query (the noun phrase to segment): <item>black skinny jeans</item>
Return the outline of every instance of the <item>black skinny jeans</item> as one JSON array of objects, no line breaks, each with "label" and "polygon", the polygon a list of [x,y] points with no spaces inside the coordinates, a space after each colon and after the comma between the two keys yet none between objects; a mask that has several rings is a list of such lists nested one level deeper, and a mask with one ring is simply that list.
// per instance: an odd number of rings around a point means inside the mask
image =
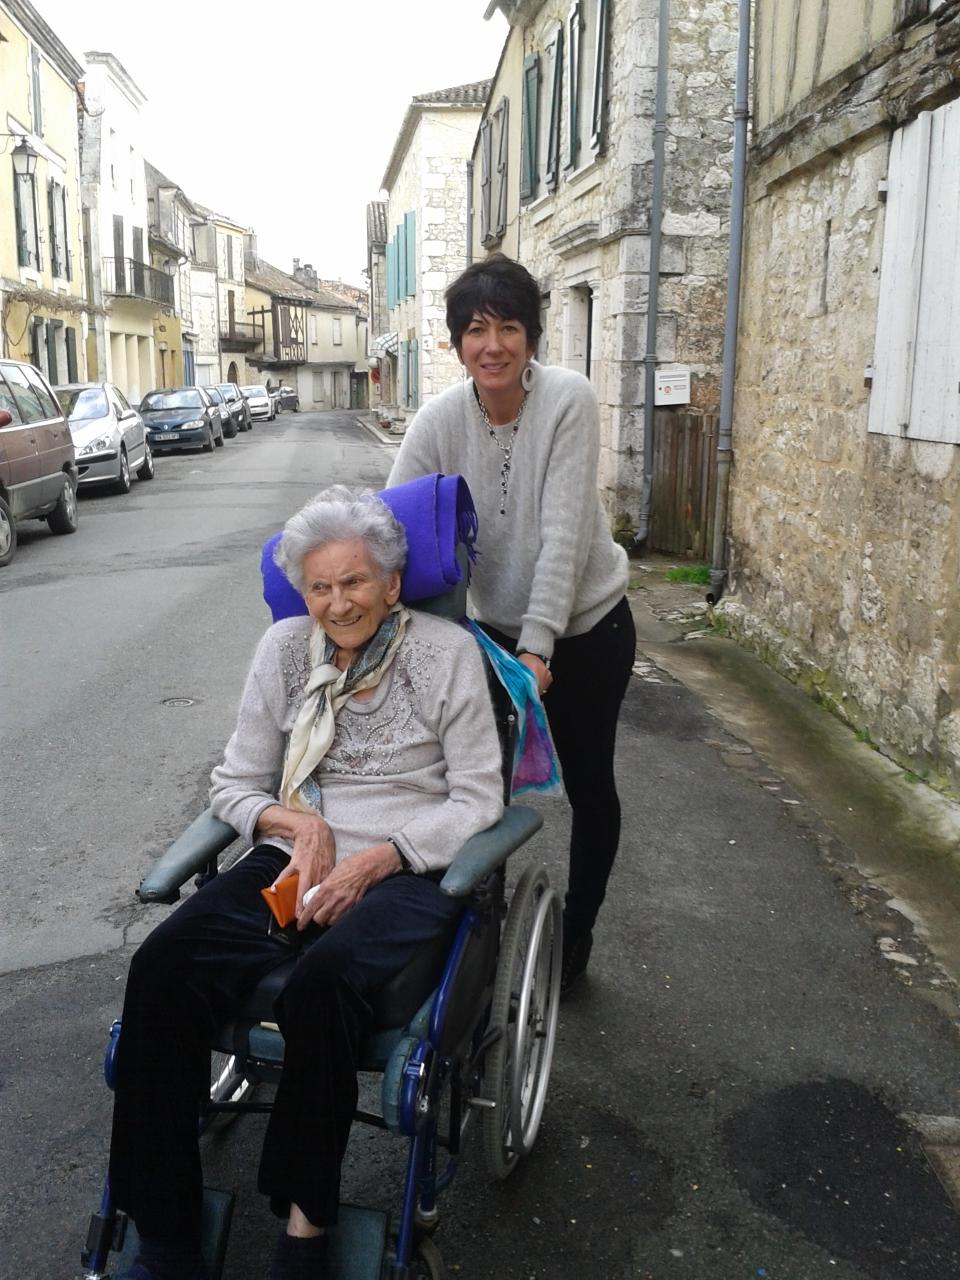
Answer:
[{"label": "black skinny jeans", "polygon": [[[146,939],[133,958],[128,979],[117,1058],[110,1174],[115,1203],[133,1217],[142,1238],[168,1243],[199,1244],[202,1177],[198,1143],[198,1114],[210,1084],[209,1056],[212,1030],[236,1013],[245,996],[265,973],[290,958],[290,946],[267,935],[269,912],[258,891],[273,881],[289,857],[271,846],[261,846],[187,900]],[[285,1042],[285,1062],[262,1151],[258,1183],[277,1213],[286,1213],[292,1201],[317,1227],[336,1223],[341,1165],[357,1101],[357,1056],[370,1011],[365,999],[404,967],[422,944],[454,929],[462,904],[444,895],[434,879],[402,873],[378,883],[331,928],[308,927],[296,965],[274,1008]]]},{"label": "black skinny jeans", "polygon": [[[617,720],[635,659],[636,633],[628,602],[625,597],[586,634],[557,640],[550,664],[554,682],[542,697],[572,811],[569,878],[564,911],[566,933],[570,936],[592,929],[602,902],[619,843],[621,815],[614,770]],[[514,653],[518,642],[482,621],[483,629],[501,645]]]}]

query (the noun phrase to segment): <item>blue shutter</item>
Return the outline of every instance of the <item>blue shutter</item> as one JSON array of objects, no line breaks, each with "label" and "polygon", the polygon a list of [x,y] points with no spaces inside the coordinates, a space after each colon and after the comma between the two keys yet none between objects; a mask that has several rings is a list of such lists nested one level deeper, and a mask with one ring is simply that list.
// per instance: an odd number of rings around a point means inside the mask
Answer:
[{"label": "blue shutter", "polygon": [[407,295],[416,295],[416,290],[416,218],[415,211],[404,214],[404,223],[406,250],[406,273]]},{"label": "blue shutter", "polygon": [[401,405],[406,406],[408,398],[408,374],[409,344],[407,341],[401,340],[399,344],[399,374],[400,378],[399,401]]},{"label": "blue shutter", "polygon": [[419,408],[419,343],[417,339],[412,339],[409,345],[410,371],[410,407],[414,409]]},{"label": "blue shutter", "polygon": [[402,222],[394,233],[397,243],[397,298],[407,298],[407,245],[406,228]]},{"label": "blue shutter", "polygon": [[545,184],[548,191],[556,190],[559,178],[562,101],[563,34],[562,26],[557,24],[551,41],[546,50],[550,63],[548,86],[549,98],[549,124],[547,136],[547,147],[545,177]]},{"label": "blue shutter", "polygon": [[386,247],[387,295],[387,303],[388,311],[392,309],[396,304],[397,285],[396,280],[397,273],[396,268],[396,249],[394,241],[389,241]]},{"label": "blue shutter", "polygon": [[597,10],[595,48],[595,58],[592,97],[592,111],[590,145],[595,152],[602,153],[606,139],[606,128],[609,37],[608,32],[608,0],[599,0]]},{"label": "blue shutter", "polygon": [[522,107],[520,197],[522,201],[533,199],[536,190],[537,172],[537,148],[539,125],[538,115],[540,71],[539,57],[535,52],[524,59]]}]

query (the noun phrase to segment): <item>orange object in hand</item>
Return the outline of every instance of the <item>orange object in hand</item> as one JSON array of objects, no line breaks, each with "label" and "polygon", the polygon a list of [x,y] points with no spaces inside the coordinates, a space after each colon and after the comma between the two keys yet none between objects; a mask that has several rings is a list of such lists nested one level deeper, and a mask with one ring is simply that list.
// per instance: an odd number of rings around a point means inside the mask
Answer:
[{"label": "orange object in hand", "polygon": [[299,875],[295,873],[272,885],[265,887],[260,891],[279,927],[284,928],[295,921],[299,880]]}]

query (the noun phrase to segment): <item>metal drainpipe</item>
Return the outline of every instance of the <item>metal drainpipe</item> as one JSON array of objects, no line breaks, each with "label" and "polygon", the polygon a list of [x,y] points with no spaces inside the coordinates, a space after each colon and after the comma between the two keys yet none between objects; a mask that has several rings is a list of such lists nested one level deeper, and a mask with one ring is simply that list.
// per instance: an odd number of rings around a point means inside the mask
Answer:
[{"label": "metal drainpipe", "polygon": [[717,488],[709,591],[706,597],[709,604],[718,601],[723,593],[727,572],[727,524],[729,477],[732,460],[732,426],[741,276],[741,268],[746,178],[746,154],[749,100],[750,0],[740,0],[737,71],[735,92],[733,174],[727,292],[724,332],[720,417],[717,460]]},{"label": "metal drainpipe", "polygon": [[662,232],[663,184],[665,160],[666,106],[669,40],[670,0],[660,0],[658,35],[658,60],[655,105],[653,179],[649,224],[650,235],[646,349],[644,357],[645,375],[644,406],[644,461],[640,509],[634,543],[639,547],[645,543],[649,533],[652,498],[652,478],[654,451],[654,419],[657,352],[657,321]]},{"label": "metal drainpipe", "polygon": [[473,180],[474,166],[472,160],[467,160],[466,166],[467,201],[466,206],[466,261],[465,266],[469,266],[473,259]]}]

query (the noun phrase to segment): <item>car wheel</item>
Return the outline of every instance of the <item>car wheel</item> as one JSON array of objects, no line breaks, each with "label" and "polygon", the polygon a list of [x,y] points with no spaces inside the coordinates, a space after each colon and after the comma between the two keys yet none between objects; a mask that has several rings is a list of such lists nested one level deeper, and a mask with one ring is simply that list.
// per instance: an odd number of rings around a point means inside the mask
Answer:
[{"label": "car wheel", "polygon": [[208,423],[208,436],[207,440],[202,447],[202,451],[208,453],[212,453],[215,445],[215,440],[212,427]]},{"label": "car wheel", "polygon": [[154,456],[149,443],[145,441],[145,453],[144,460],[137,473],[139,480],[150,480],[154,478],[155,474],[155,465]]},{"label": "car wheel", "polygon": [[0,497],[0,567],[9,564],[15,553],[17,545],[17,535],[16,526],[9,507],[6,501]]},{"label": "car wheel", "polygon": [[220,433],[215,439],[215,446],[218,448],[224,447],[225,433],[222,428]]},{"label": "car wheel", "polygon": [[78,523],[78,510],[76,493],[74,485],[70,477],[65,476],[63,491],[55,507],[46,518],[49,527],[55,534],[71,534],[77,531]]},{"label": "car wheel", "polygon": [[119,473],[115,487],[117,492],[121,494],[126,494],[130,492],[131,486],[131,475],[128,457],[125,449],[121,446],[119,462]]}]

